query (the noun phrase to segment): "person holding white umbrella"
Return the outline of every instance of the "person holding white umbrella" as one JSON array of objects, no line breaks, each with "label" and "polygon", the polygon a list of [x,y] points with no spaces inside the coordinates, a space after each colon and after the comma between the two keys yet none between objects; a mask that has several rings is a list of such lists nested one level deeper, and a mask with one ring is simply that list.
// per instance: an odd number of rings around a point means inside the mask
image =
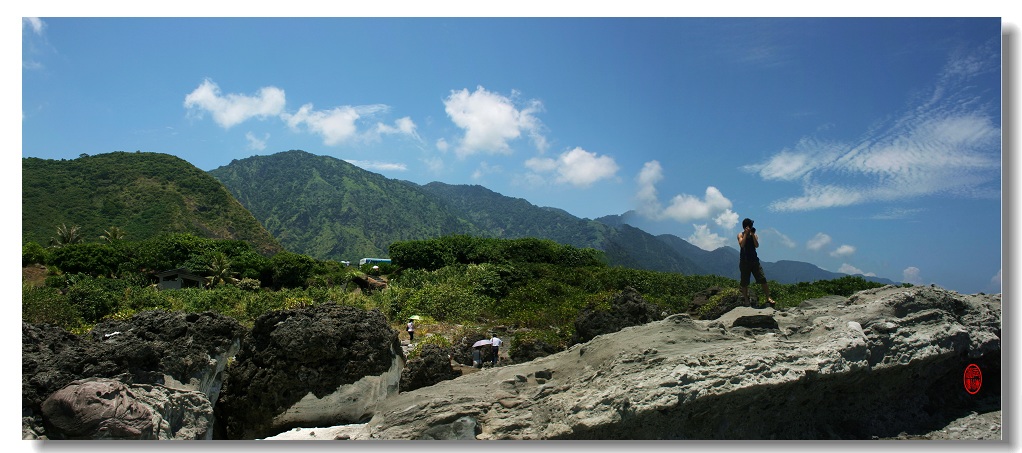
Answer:
[{"label": "person holding white umbrella", "polygon": [[496,366],[498,360],[499,354],[499,348],[503,341],[494,334],[493,334],[490,341],[492,349],[492,365]]}]

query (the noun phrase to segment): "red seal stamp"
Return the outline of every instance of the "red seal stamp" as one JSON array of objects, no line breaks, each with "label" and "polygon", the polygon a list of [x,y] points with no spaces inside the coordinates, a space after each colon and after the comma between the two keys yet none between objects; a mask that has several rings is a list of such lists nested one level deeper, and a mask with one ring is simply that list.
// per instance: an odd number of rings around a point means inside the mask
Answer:
[{"label": "red seal stamp", "polygon": [[965,390],[970,394],[974,394],[978,393],[982,385],[982,374],[980,368],[975,364],[969,364],[965,369],[963,378]]}]

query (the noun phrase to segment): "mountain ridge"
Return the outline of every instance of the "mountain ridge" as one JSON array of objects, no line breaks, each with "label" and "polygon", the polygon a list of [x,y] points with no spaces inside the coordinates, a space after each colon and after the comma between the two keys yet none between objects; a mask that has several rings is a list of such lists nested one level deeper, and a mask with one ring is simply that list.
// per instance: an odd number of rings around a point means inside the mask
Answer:
[{"label": "mountain ridge", "polygon": [[[624,215],[609,215],[593,220],[575,217],[562,209],[536,206],[524,199],[505,196],[480,185],[454,185],[435,181],[424,185],[384,177],[333,157],[318,156],[299,149],[266,156],[253,156],[210,171],[290,250],[322,259],[348,260],[386,254],[386,246],[395,240],[425,239],[447,234],[465,234],[499,238],[539,237],[578,247],[591,247],[605,252],[610,265],[687,274],[712,274],[738,279],[738,252],[730,246],[707,252],[674,235],[655,236],[627,223]],[[320,197],[339,197],[344,204],[364,203],[368,208],[359,212],[363,231],[384,228],[366,222],[366,218],[376,218],[396,229],[390,232],[376,230],[372,241],[362,237],[349,226],[330,225],[329,214],[320,216],[320,224],[308,225],[282,214],[285,205],[296,205],[298,200],[309,199],[308,192],[297,191],[296,182],[304,180],[306,186],[325,183]],[[783,283],[835,278],[846,275],[827,271],[809,263],[793,262],[763,263],[770,279]],[[270,200],[261,187],[275,181],[286,188],[286,202]],[[257,166],[275,169],[299,168],[313,176],[302,176],[302,172],[287,171],[290,177],[275,176],[240,168]],[[338,215],[337,223],[352,221],[349,208],[332,209],[324,202],[314,205]],[[331,247],[314,247],[304,242],[316,238],[333,242]],[[363,247],[345,247],[343,240],[360,240]],[[302,230],[310,228],[320,232],[318,236]],[[386,190],[361,190],[362,185]],[[882,283],[895,283],[890,280],[871,278]],[[329,174],[330,170],[343,172],[341,176]],[[328,239],[327,234],[339,235],[337,240]]]}]

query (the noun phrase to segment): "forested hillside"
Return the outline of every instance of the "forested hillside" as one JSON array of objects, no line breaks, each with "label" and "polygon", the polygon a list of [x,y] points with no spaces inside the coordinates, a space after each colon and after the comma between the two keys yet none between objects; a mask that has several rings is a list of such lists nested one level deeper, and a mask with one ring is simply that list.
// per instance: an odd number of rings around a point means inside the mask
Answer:
[{"label": "forested hillside", "polygon": [[190,233],[203,237],[241,240],[251,243],[260,253],[269,254],[281,250],[280,245],[240,203],[213,177],[184,160],[167,154],[135,152],[114,152],[92,156],[84,155],[74,160],[48,160],[24,157],[22,172],[22,241],[47,245],[62,225],[70,229],[75,227],[84,241],[96,241],[113,228],[123,232],[123,239],[142,240],[168,233]]},{"label": "forested hillside", "polygon": [[435,197],[420,190],[417,185],[387,178],[361,169],[342,160],[294,150],[267,156],[260,156],[232,161],[229,165],[212,170],[210,174],[222,182],[241,203],[251,211],[287,250],[322,259],[353,261],[363,258],[385,255],[388,245],[394,241],[432,238],[450,234],[478,234],[473,225],[452,213]]}]

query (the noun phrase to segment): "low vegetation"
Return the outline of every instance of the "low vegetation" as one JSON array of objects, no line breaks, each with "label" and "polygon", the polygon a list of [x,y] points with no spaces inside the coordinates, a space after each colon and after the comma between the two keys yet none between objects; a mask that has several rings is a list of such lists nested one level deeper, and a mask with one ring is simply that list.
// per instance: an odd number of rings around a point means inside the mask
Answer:
[{"label": "low vegetation", "polygon": [[[444,325],[483,330],[493,326],[505,326],[516,334],[510,341],[537,341],[563,347],[573,333],[573,322],[584,307],[609,308],[609,301],[626,287],[635,288],[644,298],[668,314],[688,311],[694,294],[711,287],[722,287],[735,294],[738,281],[718,276],[690,275],[607,266],[601,251],[581,249],[541,239],[496,239],[465,236],[447,236],[429,240],[392,243],[390,250],[393,263],[358,267],[289,252],[263,256],[245,241],[201,238],[190,234],[167,234],[140,241],[125,240],[71,243],[49,248],[30,241],[23,246],[23,266],[47,269],[45,281],[23,282],[22,317],[25,322],[55,324],[73,332],[85,332],[104,318],[125,318],[144,310],[216,311],[248,325],[268,311],[327,303],[337,303],[383,312],[400,333],[407,318],[417,314],[423,321],[417,337]],[[833,294],[847,296],[859,290],[881,286],[855,276],[835,280],[787,285],[771,282],[771,294],[780,307],[793,307],[808,299]],[[206,278],[204,287],[162,291],[156,287],[155,273],[183,267]],[[369,276],[387,280],[384,289],[363,288],[358,284]]]}]

